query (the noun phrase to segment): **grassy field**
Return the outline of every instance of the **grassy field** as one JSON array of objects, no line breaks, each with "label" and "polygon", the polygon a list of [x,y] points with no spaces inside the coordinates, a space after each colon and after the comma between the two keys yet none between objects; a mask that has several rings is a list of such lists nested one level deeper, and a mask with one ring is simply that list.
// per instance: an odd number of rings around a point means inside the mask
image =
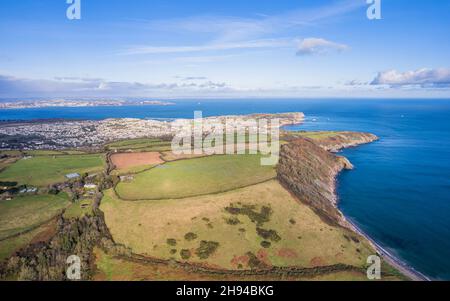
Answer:
[{"label": "grassy field", "polygon": [[22,184],[25,184],[37,186],[46,186],[53,183],[62,182],[66,180],[65,177],[66,174],[75,172],[80,174],[87,172],[89,173],[103,171],[105,164],[104,154],[93,154],[91,155],[70,155],[48,156],[39,156],[26,159],[22,159],[4,169],[0,174],[0,181],[16,181]]},{"label": "grassy field", "polygon": [[80,200],[70,205],[64,213],[64,218],[69,219],[81,218],[83,216],[92,214],[92,200]]},{"label": "grassy field", "polygon": [[264,181],[272,178],[276,175],[273,166],[261,166],[260,161],[260,156],[256,155],[230,155],[226,156],[214,156],[170,162],[136,175],[133,181],[129,182],[122,182],[117,185],[116,191],[121,198],[129,200],[179,198],[220,192],[246,186]]},{"label": "grassy field", "polygon": [[291,136],[298,136],[306,138],[315,139],[324,139],[334,137],[340,134],[340,132],[334,131],[311,131],[305,132],[300,131],[296,132],[289,132],[288,135]]},{"label": "grassy field", "polygon": [[165,151],[171,149],[171,141],[163,141],[159,139],[142,138],[140,139],[132,139],[115,142],[107,144],[106,147],[110,150],[129,150],[150,151]]},{"label": "grassy field", "polygon": [[85,154],[85,152],[77,150],[64,150],[60,151],[52,150],[31,150],[29,151],[24,151],[24,154],[28,156],[44,156],[63,155],[70,155]]},{"label": "grassy field", "polygon": [[116,242],[121,243],[131,248],[136,253],[167,259],[172,258],[200,263],[206,263],[212,266],[231,269],[244,269],[263,265],[312,267],[342,263],[363,267],[368,255],[374,252],[367,241],[342,228],[327,225],[308,207],[295,200],[275,179],[267,182],[220,194],[189,198],[178,200],[173,199],[129,202],[118,200],[112,190],[107,191],[101,205],[108,226]]},{"label": "grassy field", "polygon": [[34,195],[18,197],[8,201],[4,201],[0,202],[0,240],[23,232],[33,228],[47,221],[58,214],[70,204],[66,194],[61,193],[57,195]]},{"label": "grassy field", "polygon": [[0,241],[0,261],[9,258],[16,251],[28,245],[32,242],[44,241],[49,238],[55,230],[56,226],[54,222],[50,222],[43,225],[22,235],[12,237],[8,239]]},{"label": "grassy field", "polygon": [[269,281],[280,280],[331,281],[335,280],[344,281],[348,281],[357,280],[355,281],[367,280],[364,273],[358,272],[336,272],[312,277],[296,276],[285,276],[282,279],[278,276],[269,275],[251,276],[240,276],[207,274],[197,273],[179,268],[172,265],[156,264],[150,264],[131,261],[121,258],[116,258],[107,254],[98,248],[94,249],[96,271],[93,277],[93,281],[188,281]]}]

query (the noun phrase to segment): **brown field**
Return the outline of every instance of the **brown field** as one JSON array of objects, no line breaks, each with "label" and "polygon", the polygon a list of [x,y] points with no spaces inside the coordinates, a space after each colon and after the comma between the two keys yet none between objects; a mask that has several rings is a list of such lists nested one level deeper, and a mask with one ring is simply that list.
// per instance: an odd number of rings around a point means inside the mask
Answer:
[{"label": "brown field", "polygon": [[145,165],[154,165],[164,163],[164,162],[160,157],[160,153],[156,152],[141,152],[137,153],[120,153],[111,155],[111,161],[115,166],[118,170],[125,169]]}]

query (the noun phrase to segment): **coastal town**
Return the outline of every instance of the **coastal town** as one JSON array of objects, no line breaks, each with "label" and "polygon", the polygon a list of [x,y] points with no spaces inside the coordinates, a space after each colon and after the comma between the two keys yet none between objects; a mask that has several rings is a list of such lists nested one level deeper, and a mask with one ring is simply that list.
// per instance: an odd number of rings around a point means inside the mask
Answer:
[{"label": "coastal town", "polygon": [[132,105],[169,106],[174,104],[173,102],[154,100],[143,99],[139,100],[111,99],[94,99],[90,98],[82,99],[79,98],[75,99],[51,99],[45,100],[41,99],[33,100],[34,99],[26,100],[16,100],[6,101],[0,102],[0,109],[30,109],[60,107],[86,107],[109,106],[113,107],[117,106]]},{"label": "coastal town", "polygon": [[[17,149],[28,150],[37,149],[54,150],[85,147],[98,148],[108,142],[120,140],[142,138],[158,138],[182,134],[184,130],[189,133],[194,119],[157,120],[147,119],[121,118],[120,119],[90,120],[71,121],[67,120],[57,120],[26,122],[10,122],[0,123],[0,149]],[[304,113],[284,113],[282,114],[258,114],[235,116],[208,117],[203,119],[205,134],[213,130],[214,125],[224,125],[229,122],[234,128],[248,128],[254,131],[258,120],[272,120],[277,119],[279,126],[302,123],[304,117]]]}]

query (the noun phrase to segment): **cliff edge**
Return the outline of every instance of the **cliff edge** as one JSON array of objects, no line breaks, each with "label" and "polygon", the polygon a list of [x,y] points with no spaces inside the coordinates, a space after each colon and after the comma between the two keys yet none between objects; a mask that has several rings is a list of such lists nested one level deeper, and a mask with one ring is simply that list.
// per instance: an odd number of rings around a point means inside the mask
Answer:
[{"label": "cliff edge", "polygon": [[282,146],[280,154],[280,159],[277,168],[277,177],[280,182],[303,202],[308,205],[326,222],[332,224],[337,224],[348,228],[352,228],[346,221],[344,217],[337,207],[337,197],[335,193],[335,180],[338,173],[344,169],[352,169],[353,166],[346,157],[333,155],[330,151],[336,150],[347,147],[354,146],[370,142],[378,139],[375,135],[363,133],[346,132],[342,133],[340,132],[336,135],[323,135],[316,139],[312,138],[306,138],[299,135],[291,136],[288,143]]}]

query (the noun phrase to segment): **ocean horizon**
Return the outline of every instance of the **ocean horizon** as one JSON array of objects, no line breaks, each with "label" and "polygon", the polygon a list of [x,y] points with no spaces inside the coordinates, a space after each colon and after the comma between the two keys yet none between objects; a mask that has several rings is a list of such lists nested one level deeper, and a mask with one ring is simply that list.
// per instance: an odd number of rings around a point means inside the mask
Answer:
[{"label": "ocean horizon", "polygon": [[194,111],[202,111],[205,117],[210,116],[264,113],[303,112],[307,116],[303,124],[284,127],[288,130],[343,130],[369,132],[377,135],[381,140],[369,144],[344,150],[341,154],[347,157],[355,166],[355,170],[342,172],[338,178],[338,189],[339,207],[347,217],[385,249],[418,271],[433,279],[450,279],[450,226],[450,133],[450,100],[440,99],[386,99],[340,100],[326,99],[300,100],[291,99],[239,100],[170,100],[176,103],[172,106],[68,107],[0,110],[0,120],[67,119],[144,118],[193,118]]}]

